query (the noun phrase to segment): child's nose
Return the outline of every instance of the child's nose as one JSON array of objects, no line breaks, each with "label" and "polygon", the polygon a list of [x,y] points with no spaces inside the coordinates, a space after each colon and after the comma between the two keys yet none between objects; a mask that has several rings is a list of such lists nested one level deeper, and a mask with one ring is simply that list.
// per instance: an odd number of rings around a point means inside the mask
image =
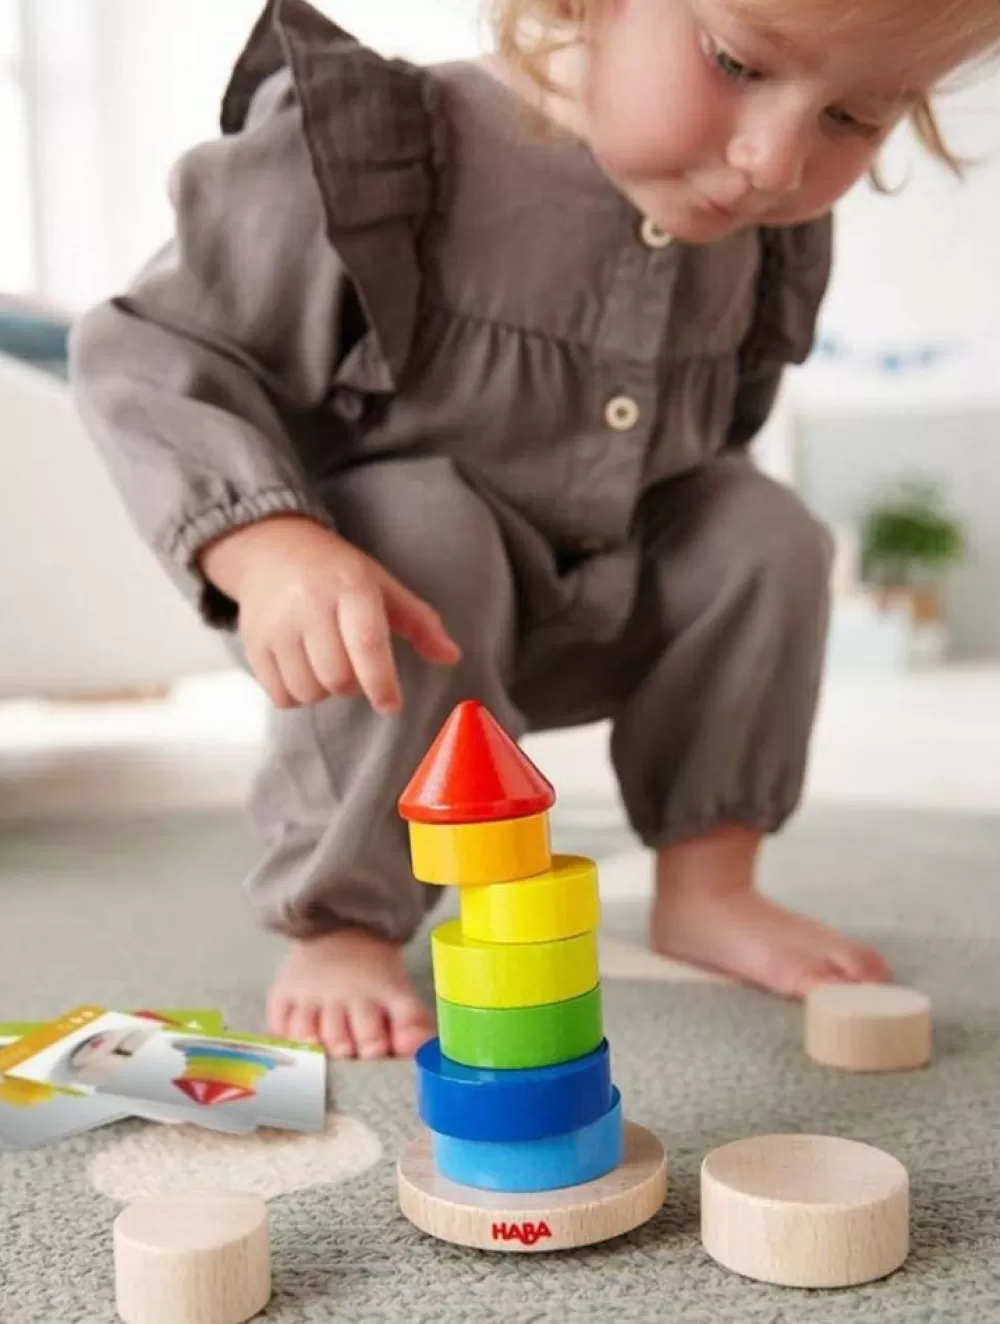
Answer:
[{"label": "child's nose", "polygon": [[805,126],[795,118],[774,114],[757,119],[753,124],[741,124],[729,143],[728,164],[745,175],[755,189],[762,193],[777,194],[795,192],[802,183],[806,157],[807,137]]}]

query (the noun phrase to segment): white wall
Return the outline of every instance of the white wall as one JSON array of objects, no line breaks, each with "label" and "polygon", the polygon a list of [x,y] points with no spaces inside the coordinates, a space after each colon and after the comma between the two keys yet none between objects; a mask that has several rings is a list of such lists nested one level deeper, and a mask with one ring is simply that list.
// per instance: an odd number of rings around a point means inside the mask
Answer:
[{"label": "white wall", "polygon": [[[36,139],[45,226],[41,242],[43,289],[76,309],[123,283],[168,234],[170,218],[164,187],[170,164],[189,146],[216,133],[221,98],[233,63],[262,8],[261,0],[28,0],[39,129]],[[482,43],[475,0],[318,0],[318,6],[362,39],[389,54],[429,61],[474,55]]]},{"label": "white wall", "polygon": [[[118,103],[129,112],[117,117],[116,152],[121,182],[134,203],[112,252],[116,278],[125,277],[161,238],[170,222],[162,183],[171,162],[187,146],[216,132],[220,99],[232,65],[262,7],[259,0],[137,0],[102,0],[104,7],[116,10],[113,39],[119,53],[129,51],[132,59],[116,58]],[[446,3],[408,0],[327,0],[319,6],[360,37],[388,53],[429,60],[467,53],[466,33]],[[416,9],[421,11],[420,23],[413,21]]]},{"label": "white wall", "polygon": [[0,160],[3,172],[3,206],[0,210],[0,291],[10,294],[27,294],[35,285],[34,220],[31,192],[27,122],[22,85],[20,8],[18,0],[0,0]]},{"label": "white wall", "polygon": [[[940,98],[940,116],[950,145],[976,162],[963,182],[929,159],[907,130],[897,134],[886,154],[884,175],[890,184],[907,181],[901,195],[883,197],[866,183],[855,188],[839,207],[834,279],[823,312],[823,330],[848,350],[847,360],[839,366],[816,359],[796,383],[800,402],[814,412],[867,407],[883,410],[917,405],[951,408],[956,401],[1000,403],[1000,72],[996,68],[965,75],[963,88]],[[906,363],[924,347],[937,347],[950,353],[936,365],[887,375],[876,370],[874,360],[889,350],[900,354]]]},{"label": "white wall", "polygon": [[[45,291],[78,308],[125,282],[170,230],[164,183],[172,160],[190,144],[215,132],[220,97],[233,60],[260,9],[260,0],[26,0],[35,47],[41,117],[38,154],[45,226],[40,247]],[[886,172],[893,181],[910,171],[912,179],[901,197],[882,198],[861,184],[841,206],[835,276],[823,317],[824,330],[850,351],[847,366],[815,362],[794,380],[795,399],[807,411],[942,401],[949,406],[958,398],[1000,394],[1000,78],[995,72],[972,77],[968,87],[943,102],[943,119],[957,149],[981,154],[985,162],[961,185],[922,155],[905,131],[896,137],[887,156]],[[384,52],[427,61],[474,55],[486,37],[478,0],[318,0],[332,17]],[[864,365],[887,348],[907,354],[938,340],[964,351],[953,364],[888,379]]]}]

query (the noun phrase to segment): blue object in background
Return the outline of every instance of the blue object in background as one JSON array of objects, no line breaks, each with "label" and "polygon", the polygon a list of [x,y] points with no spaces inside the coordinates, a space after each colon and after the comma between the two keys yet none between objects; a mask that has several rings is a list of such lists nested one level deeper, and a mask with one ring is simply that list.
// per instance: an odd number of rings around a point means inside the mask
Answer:
[{"label": "blue object in background", "polygon": [[33,312],[10,304],[5,305],[0,296],[0,353],[21,361],[64,379],[68,374],[68,341],[70,329],[70,320]]},{"label": "blue object in background", "polygon": [[616,1169],[622,1162],[624,1150],[624,1128],[619,1090],[613,1087],[612,1108],[592,1125],[574,1131],[533,1141],[497,1143],[465,1140],[431,1132],[435,1168],[441,1175],[464,1186],[508,1193],[524,1193],[562,1189],[593,1181]]},{"label": "blue object in background", "polygon": [[468,1067],[443,1055],[438,1037],[425,1042],[416,1055],[418,1115],[430,1131],[458,1139],[489,1142],[527,1142],[578,1130],[600,1120],[612,1107],[613,1093],[609,1044],[605,1039],[594,1052],[564,1063],[532,1069],[495,1069]]},{"label": "blue object in background", "polygon": [[862,372],[895,377],[934,369],[947,362],[968,356],[965,347],[955,344],[940,343],[924,344],[902,348],[890,347],[858,350],[828,334],[820,334],[812,351],[815,359],[839,363]]}]

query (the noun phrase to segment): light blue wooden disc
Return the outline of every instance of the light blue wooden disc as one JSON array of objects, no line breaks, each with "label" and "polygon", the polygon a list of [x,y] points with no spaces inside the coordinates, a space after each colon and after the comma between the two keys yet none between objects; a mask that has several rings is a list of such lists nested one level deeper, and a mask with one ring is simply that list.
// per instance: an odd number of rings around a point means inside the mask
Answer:
[{"label": "light blue wooden disc", "polygon": [[509,1193],[522,1193],[553,1190],[580,1185],[599,1178],[619,1166],[623,1155],[623,1123],[620,1092],[614,1087],[612,1107],[594,1123],[580,1129],[538,1140],[517,1142],[496,1142],[463,1140],[431,1132],[435,1167],[444,1176],[461,1185]]}]

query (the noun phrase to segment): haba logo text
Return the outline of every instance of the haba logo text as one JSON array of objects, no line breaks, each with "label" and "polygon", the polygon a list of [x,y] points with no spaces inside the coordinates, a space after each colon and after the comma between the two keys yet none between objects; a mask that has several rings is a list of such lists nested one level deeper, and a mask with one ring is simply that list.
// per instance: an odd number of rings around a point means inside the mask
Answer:
[{"label": "haba logo text", "polygon": [[542,1239],[551,1238],[552,1234],[551,1230],[545,1220],[538,1223],[531,1222],[513,1223],[502,1222],[492,1224],[492,1240],[497,1241],[517,1241],[526,1246],[532,1246]]}]

